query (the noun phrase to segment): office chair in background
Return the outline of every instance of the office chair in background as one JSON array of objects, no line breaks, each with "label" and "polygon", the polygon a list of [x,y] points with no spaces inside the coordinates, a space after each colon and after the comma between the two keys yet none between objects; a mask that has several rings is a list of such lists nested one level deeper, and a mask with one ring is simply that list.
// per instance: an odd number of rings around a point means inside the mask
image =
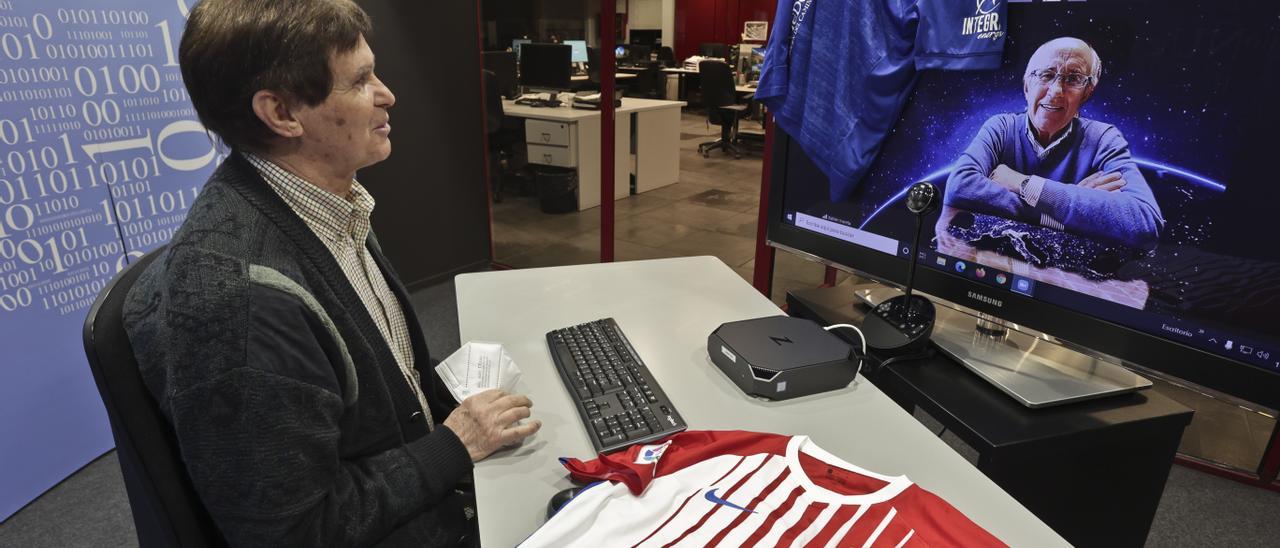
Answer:
[{"label": "office chair in background", "polygon": [[667,46],[660,46],[657,51],[657,61],[665,67],[671,67],[676,65],[674,53],[672,48]]},{"label": "office chair in background", "polygon": [[638,72],[628,85],[626,96],[651,99],[662,99],[665,94],[665,81],[658,65],[651,63],[647,67]]},{"label": "office chair in background", "polygon": [[706,108],[709,122],[721,127],[721,137],[715,141],[699,144],[697,149],[705,157],[709,157],[710,151],[718,148],[732,154],[735,159],[741,158],[742,150],[736,143],[739,121],[747,112],[747,106],[737,104],[733,76],[727,63],[719,60],[705,60],[699,63],[699,75],[701,79],[702,101]]},{"label": "office chair in background", "polygon": [[144,383],[123,324],[122,311],[126,295],[147,266],[164,253],[164,246],[145,255],[119,273],[100,293],[89,311],[83,330],[83,340],[90,367],[107,411],[140,545],[144,547],[161,546],[201,547],[227,545],[194,490],[181,459],[173,432]]},{"label": "office chair in background", "polygon": [[501,202],[507,174],[514,168],[517,144],[523,143],[522,119],[505,116],[502,100],[500,79],[490,70],[482,70],[485,102],[487,145],[489,164],[489,176],[494,202]]}]

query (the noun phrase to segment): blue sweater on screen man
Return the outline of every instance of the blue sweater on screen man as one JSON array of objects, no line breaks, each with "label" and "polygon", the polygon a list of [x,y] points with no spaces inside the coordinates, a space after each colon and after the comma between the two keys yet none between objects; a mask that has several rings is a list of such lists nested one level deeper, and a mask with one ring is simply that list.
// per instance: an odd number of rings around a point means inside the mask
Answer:
[{"label": "blue sweater on screen man", "polygon": [[999,0],[964,1],[956,0],[783,0],[779,2],[755,98],[768,106],[778,126],[796,141],[828,178],[830,201],[849,200],[868,171],[906,103],[920,71],[934,69],[953,70],[998,69],[1004,45],[1006,3]]},{"label": "blue sweater on screen man", "polygon": [[[957,162],[948,180],[943,203],[956,208],[1057,228],[1101,242],[1136,247],[1152,247],[1156,242],[1165,223],[1151,190],[1129,152],[1128,144],[1116,126],[1079,117],[1073,120],[1065,136],[1044,150],[1031,140],[1027,116],[1025,112],[998,114],[988,119]],[[1000,163],[1032,178],[1029,186],[1041,189],[1034,206],[988,177]],[[1115,191],[1104,191],[1078,186],[1079,181],[1097,172],[1120,173],[1126,185]]]}]

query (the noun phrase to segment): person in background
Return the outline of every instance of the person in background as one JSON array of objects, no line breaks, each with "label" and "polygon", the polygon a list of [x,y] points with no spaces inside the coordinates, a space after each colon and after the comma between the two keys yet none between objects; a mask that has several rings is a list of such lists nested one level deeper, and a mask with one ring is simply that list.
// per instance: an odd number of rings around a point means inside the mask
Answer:
[{"label": "person in background", "polygon": [[1001,114],[989,118],[956,163],[947,183],[943,211],[937,226],[938,237],[945,240],[946,228],[958,209],[997,216],[1066,231],[1104,243],[1140,248],[1155,247],[1164,224],[1158,204],[1129,151],[1127,141],[1114,125],[1079,117],[1080,106],[1095,92],[1102,70],[1102,60],[1091,46],[1077,38],[1063,37],[1046,42],[1030,57],[1023,80],[1023,93],[1027,102],[1026,112]]}]

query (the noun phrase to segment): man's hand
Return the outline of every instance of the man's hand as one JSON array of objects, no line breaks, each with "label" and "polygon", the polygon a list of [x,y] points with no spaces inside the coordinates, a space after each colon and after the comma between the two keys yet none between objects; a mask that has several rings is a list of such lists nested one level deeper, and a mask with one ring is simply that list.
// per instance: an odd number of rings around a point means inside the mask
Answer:
[{"label": "man's hand", "polygon": [[990,178],[1002,187],[1016,194],[1020,192],[1020,187],[1021,183],[1027,176],[1011,168],[1004,164],[1000,164],[990,173]]},{"label": "man's hand", "polygon": [[1100,171],[1092,174],[1079,182],[1078,185],[1085,188],[1090,188],[1105,191],[1115,191],[1125,186],[1126,182],[1120,173],[1116,172],[1107,173]]},{"label": "man's hand", "polygon": [[498,389],[492,389],[474,395],[463,401],[442,423],[456,434],[467,449],[473,462],[478,462],[504,446],[513,444],[535,433],[542,426],[540,421],[532,420],[520,425],[514,425],[516,421],[530,417],[531,401],[526,396],[506,393]]}]

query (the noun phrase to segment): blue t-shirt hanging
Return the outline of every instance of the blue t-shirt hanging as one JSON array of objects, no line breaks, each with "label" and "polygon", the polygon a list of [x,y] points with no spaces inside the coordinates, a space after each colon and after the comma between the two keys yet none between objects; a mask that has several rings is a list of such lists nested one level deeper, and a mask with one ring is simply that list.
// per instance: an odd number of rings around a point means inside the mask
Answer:
[{"label": "blue t-shirt hanging", "polygon": [[1005,35],[1006,0],[780,0],[756,96],[770,108],[779,127],[789,134],[830,179],[830,197],[833,202],[848,198],[871,165],[883,141],[898,118],[921,69],[997,69],[1000,64]]}]

